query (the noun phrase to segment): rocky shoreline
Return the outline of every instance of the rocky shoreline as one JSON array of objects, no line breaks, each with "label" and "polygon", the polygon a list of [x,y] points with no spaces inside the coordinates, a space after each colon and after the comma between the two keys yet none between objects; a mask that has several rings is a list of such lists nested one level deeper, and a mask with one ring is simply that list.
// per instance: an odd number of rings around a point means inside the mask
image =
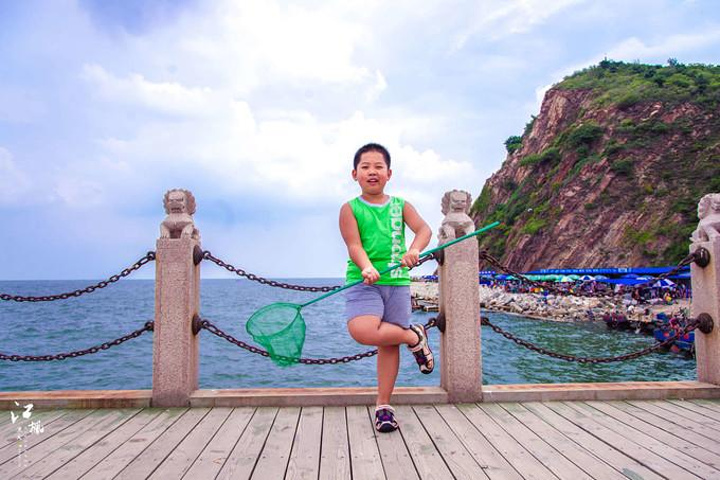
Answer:
[{"label": "rocky shoreline", "polygon": [[[599,321],[603,313],[618,310],[626,314],[625,307],[620,298],[597,298],[549,295],[545,296],[535,294],[506,292],[499,288],[493,288],[481,285],[478,290],[480,303],[484,306],[485,310],[515,314],[538,319],[568,322],[587,321],[592,318],[589,312]],[[689,306],[689,301],[679,301],[673,305],[643,305],[635,310],[632,320],[647,321],[654,319],[656,314],[660,312],[672,313]],[[438,283],[412,282],[411,287],[411,296],[419,301],[438,303]],[[650,315],[643,314],[645,308],[649,309]]]}]

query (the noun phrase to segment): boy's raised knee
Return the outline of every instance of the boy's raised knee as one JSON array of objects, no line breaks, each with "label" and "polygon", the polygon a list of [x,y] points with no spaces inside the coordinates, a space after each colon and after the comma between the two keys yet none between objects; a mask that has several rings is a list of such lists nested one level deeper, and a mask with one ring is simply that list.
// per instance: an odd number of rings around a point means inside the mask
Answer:
[{"label": "boy's raised knee", "polygon": [[353,318],[348,323],[348,330],[352,338],[360,344],[369,345],[374,345],[377,339],[377,334],[381,319],[377,317],[368,315]]}]

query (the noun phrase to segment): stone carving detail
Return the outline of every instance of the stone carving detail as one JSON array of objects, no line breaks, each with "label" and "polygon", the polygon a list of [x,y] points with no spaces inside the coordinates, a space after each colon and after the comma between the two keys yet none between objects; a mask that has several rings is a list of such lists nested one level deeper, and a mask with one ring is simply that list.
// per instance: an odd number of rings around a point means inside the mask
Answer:
[{"label": "stone carving detail", "polygon": [[720,193],[711,193],[702,197],[698,205],[698,212],[699,222],[697,227],[690,238],[691,242],[702,242],[713,241],[720,238]]},{"label": "stone carving detail", "polygon": [[172,189],[165,193],[163,202],[165,211],[167,215],[160,226],[160,238],[183,238],[190,237],[200,242],[200,235],[198,230],[194,225],[194,221],[192,216],[196,210],[196,204],[194,196],[190,191],[182,189]]},{"label": "stone carving detail", "polygon": [[474,231],[475,227],[473,220],[468,215],[471,204],[471,196],[469,192],[458,190],[453,190],[445,193],[442,199],[441,206],[442,212],[445,216],[442,222],[439,232],[439,237],[440,245]]}]

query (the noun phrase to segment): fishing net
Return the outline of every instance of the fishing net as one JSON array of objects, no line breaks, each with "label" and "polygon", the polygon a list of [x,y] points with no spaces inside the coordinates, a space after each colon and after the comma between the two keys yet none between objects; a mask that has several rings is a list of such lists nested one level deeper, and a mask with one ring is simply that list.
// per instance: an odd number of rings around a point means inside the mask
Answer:
[{"label": "fishing net", "polygon": [[[301,356],[305,338],[306,325],[301,313],[301,309],[363,282],[362,280],[340,287],[303,304],[281,303],[274,303],[266,306],[255,312],[249,319],[246,325],[246,330],[256,342],[267,350],[271,358],[277,365],[286,366],[297,363]],[[429,259],[432,254],[497,226],[500,222],[495,222],[474,232],[470,233],[420,254],[421,258]],[[395,264],[380,272],[381,275],[401,267],[401,264]]]},{"label": "fishing net", "polygon": [[258,344],[267,350],[271,358],[277,365],[286,366],[296,363],[301,356],[305,337],[306,327],[305,322],[300,312],[302,305],[287,303],[274,303],[258,310],[250,317],[246,325],[246,330]]}]

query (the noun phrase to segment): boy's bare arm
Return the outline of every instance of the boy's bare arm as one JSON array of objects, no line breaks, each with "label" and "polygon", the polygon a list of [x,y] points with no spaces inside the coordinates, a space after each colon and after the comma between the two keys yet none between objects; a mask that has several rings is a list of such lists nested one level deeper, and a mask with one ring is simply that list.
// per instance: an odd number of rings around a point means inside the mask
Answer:
[{"label": "boy's bare arm", "polygon": [[430,228],[410,203],[406,201],[404,205],[403,214],[404,220],[407,225],[414,233],[415,237],[409,249],[408,249],[401,262],[402,266],[410,267],[415,266],[419,261],[419,256],[422,250],[426,248],[430,241],[432,233]]},{"label": "boy's bare arm", "polygon": [[341,208],[339,221],[340,231],[344,241],[345,241],[350,259],[360,268],[365,283],[371,284],[379,280],[380,276],[376,269],[375,269],[363,247],[362,244],[356,220],[349,205],[346,202]]}]

